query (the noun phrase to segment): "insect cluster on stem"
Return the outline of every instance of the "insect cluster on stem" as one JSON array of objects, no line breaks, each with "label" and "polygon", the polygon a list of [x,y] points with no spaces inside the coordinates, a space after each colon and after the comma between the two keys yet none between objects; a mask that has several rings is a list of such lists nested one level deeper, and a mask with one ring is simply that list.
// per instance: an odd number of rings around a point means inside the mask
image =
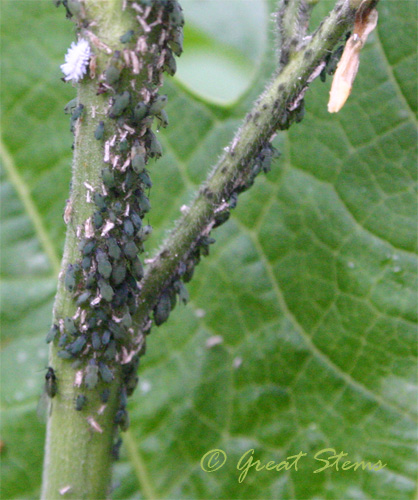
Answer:
[{"label": "insect cluster on stem", "polygon": [[[90,391],[100,384],[110,386],[117,375],[123,382],[115,423],[124,431],[130,425],[125,400],[134,390],[138,382],[136,373],[140,356],[145,350],[145,336],[135,332],[132,326],[140,298],[140,282],[144,274],[143,267],[138,255],[144,251],[143,243],[151,233],[151,227],[142,221],[151,208],[148,196],[152,183],[148,169],[151,160],[159,158],[164,153],[153,126],[164,127],[168,125],[168,118],[165,108],[168,98],[158,93],[164,71],[172,75],[176,70],[174,55],[181,55],[183,42],[182,27],[184,22],[181,8],[176,0],[139,1],[126,3],[138,23],[134,28],[120,35],[121,48],[112,52],[106,67],[97,77],[97,94],[103,94],[108,103],[106,116],[91,117],[96,120],[93,139],[103,144],[103,167],[101,171],[101,185],[94,187],[85,181],[86,200],[92,207],[91,214],[77,229],[79,258],[67,266],[63,278],[63,285],[73,298],[76,310],[74,316],[57,318],[47,336],[47,342],[55,342],[58,357],[71,361],[76,369],[77,386]],[[82,36],[91,40],[99,51],[101,46],[90,30],[94,30],[94,24],[90,25],[82,0],[55,1],[57,6],[62,2],[68,14],[75,17]],[[71,115],[71,130],[77,135],[88,107],[76,99],[65,106],[65,112]],[[88,397],[80,393],[73,404],[76,411],[83,411],[89,404]],[[103,404],[107,403],[110,393],[104,390],[100,393]],[[135,79],[140,81],[139,89],[135,84]]]}]

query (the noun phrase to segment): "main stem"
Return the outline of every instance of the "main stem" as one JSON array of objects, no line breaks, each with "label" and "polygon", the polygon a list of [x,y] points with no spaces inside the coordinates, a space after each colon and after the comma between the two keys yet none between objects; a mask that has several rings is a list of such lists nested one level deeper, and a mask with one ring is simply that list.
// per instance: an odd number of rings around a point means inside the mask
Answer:
[{"label": "main stem", "polygon": [[[57,346],[50,348],[49,364],[54,367],[58,382],[58,392],[51,400],[47,425],[42,492],[41,499],[46,500],[61,498],[64,493],[66,499],[103,499],[108,497],[110,487],[112,458],[111,452],[115,431],[114,417],[116,412],[118,390],[121,384],[120,372],[114,370],[115,379],[111,385],[110,396],[104,411],[100,413],[103,404],[99,395],[105,385],[100,382],[95,389],[88,392],[88,400],[84,411],[74,411],[75,400],[80,391],[75,385],[75,372],[70,362],[57,356]],[[73,168],[70,199],[67,205],[68,222],[64,253],[53,312],[54,324],[61,318],[74,316],[76,308],[73,297],[64,286],[62,277],[69,264],[75,262],[80,255],[76,230],[95,210],[94,205],[87,202],[87,192],[86,183],[98,191],[102,183],[101,172],[103,165],[103,143],[93,138],[98,118],[105,118],[108,98],[97,94],[97,80],[85,78],[77,87],[77,101],[85,106],[84,113],[75,128]],[[90,16],[97,21],[95,32],[102,42],[113,48],[120,46],[119,37],[132,27],[132,18],[122,11],[122,1],[85,0],[85,6]],[[98,53],[96,72],[102,71],[108,56]]]}]

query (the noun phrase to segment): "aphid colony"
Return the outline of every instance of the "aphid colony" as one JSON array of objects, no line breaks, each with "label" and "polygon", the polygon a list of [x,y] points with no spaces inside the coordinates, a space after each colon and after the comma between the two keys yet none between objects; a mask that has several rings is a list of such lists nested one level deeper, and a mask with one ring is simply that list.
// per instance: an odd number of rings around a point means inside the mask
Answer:
[{"label": "aphid colony", "polygon": [[[169,120],[164,109],[168,96],[156,94],[164,71],[174,74],[176,68],[173,54],[180,55],[182,51],[182,27],[184,23],[181,9],[176,0],[139,1],[126,3],[138,21],[138,29],[122,33],[119,39],[125,48],[113,52],[107,67],[98,78],[98,94],[109,95],[106,117],[98,117],[93,138],[103,144],[103,167],[101,171],[102,186],[95,189],[86,182],[86,199],[94,208],[90,217],[77,228],[79,259],[68,266],[62,279],[66,289],[73,297],[77,309],[73,316],[58,319],[47,335],[46,342],[56,342],[59,357],[72,361],[76,372],[76,385],[87,390],[93,389],[99,384],[111,384],[117,373],[122,375],[123,384],[115,423],[123,430],[127,429],[129,422],[125,399],[132,394],[138,382],[137,371],[140,355],[145,351],[145,338],[133,332],[132,319],[138,307],[140,292],[138,282],[143,278],[143,266],[138,256],[143,250],[143,243],[151,233],[151,227],[142,223],[151,206],[147,194],[152,185],[147,166],[150,160],[161,156],[162,148],[152,127],[155,118],[160,126],[166,127]],[[63,4],[69,14],[77,17],[82,34],[100,49],[100,45],[88,30],[89,26],[82,1],[64,0]],[[75,99],[65,106],[65,112],[71,115],[71,129],[75,134],[88,108]],[[89,407],[88,394],[80,393],[74,403],[75,410],[80,412]],[[157,31],[157,41],[148,45],[147,34],[155,27]],[[142,75],[141,90],[134,89],[132,75]],[[187,293],[181,283],[176,288],[183,301]],[[106,389],[100,394],[103,404],[109,399],[110,391]],[[160,325],[165,313],[156,311],[154,320]],[[117,441],[114,448],[117,455],[119,445]]]}]

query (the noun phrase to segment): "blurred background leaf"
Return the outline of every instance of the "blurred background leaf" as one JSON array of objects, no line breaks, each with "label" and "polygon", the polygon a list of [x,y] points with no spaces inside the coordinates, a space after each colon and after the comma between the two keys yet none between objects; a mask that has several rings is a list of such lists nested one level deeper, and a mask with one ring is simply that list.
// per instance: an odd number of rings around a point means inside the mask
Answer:
[{"label": "blurred background leaf", "polygon": [[[115,470],[114,499],[170,498],[315,499],[413,499],[416,484],[416,170],[416,1],[381,2],[378,27],[363,50],[359,75],[346,107],[336,116],[325,111],[330,82],[315,82],[306,95],[306,120],[274,139],[282,154],[268,175],[258,178],[253,189],[241,196],[230,221],[214,233],[217,242],[189,285],[191,304],[176,309],[165,326],[153,330],[140,371],[140,386],[130,402],[132,423]],[[43,340],[49,326],[65,229],[62,217],[70,181],[72,136],[62,107],[76,94],[73,88],[60,82],[59,66],[74,35],[74,27],[48,2],[2,0],[2,185],[1,247],[2,346],[1,495],[4,499],[37,499],[41,480],[44,429],[35,414],[47,362],[47,347]],[[184,3],[186,22],[185,50],[176,79],[167,79],[169,128],[161,133],[165,156],[153,166],[150,223],[156,228],[148,252],[157,247],[229,140],[276,65],[270,13],[274,5],[256,0],[190,0]],[[307,454],[297,471],[251,471],[240,485],[236,465],[241,455],[252,447],[260,460],[278,462],[301,451]],[[380,471],[328,471],[312,474],[322,463],[314,461],[315,453],[326,447],[345,452],[349,461],[381,461],[388,465]],[[200,470],[200,458],[212,448],[221,448],[229,455],[225,467],[210,475]],[[323,0],[314,12],[317,22],[333,4]],[[222,337],[223,343],[209,349],[205,344],[214,335]]]}]

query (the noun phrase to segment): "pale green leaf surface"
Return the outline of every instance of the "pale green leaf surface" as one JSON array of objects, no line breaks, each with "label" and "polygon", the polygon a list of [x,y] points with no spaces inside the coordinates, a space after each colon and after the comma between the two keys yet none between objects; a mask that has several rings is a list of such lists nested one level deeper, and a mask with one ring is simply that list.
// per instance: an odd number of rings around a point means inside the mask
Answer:
[{"label": "pale green leaf surface", "polygon": [[[315,82],[306,95],[307,113],[303,122],[274,140],[282,155],[268,175],[259,177],[251,190],[241,196],[232,218],[215,233],[217,243],[197,269],[190,285],[191,304],[177,307],[166,325],[153,331],[140,370],[140,386],[130,402],[132,423],[115,470],[114,499],[168,498],[317,499],[413,499],[416,488],[416,190],[416,3],[412,1],[380,3],[378,28],[362,52],[360,72],[349,101],[339,115],[329,115],[325,109],[330,82]],[[62,218],[70,178],[71,140],[68,121],[61,111],[75,90],[60,82],[59,66],[72,39],[72,25],[47,2],[2,2],[2,109],[2,204],[1,253],[3,351],[2,356],[2,499],[38,498],[40,484],[44,431],[35,414],[48,354],[44,338],[48,329],[65,227]],[[213,104],[213,96],[187,82],[167,81],[169,127],[161,139],[166,154],[153,166],[150,221],[155,229],[148,251],[157,246],[229,141],[274,64],[269,48],[257,76],[241,101],[226,110]],[[259,35],[243,13],[236,22],[248,27],[236,40],[206,14],[199,22],[197,3],[190,8],[191,32],[201,36],[207,47],[229,47],[229,54],[240,54],[253,65],[266,33],[272,39],[270,24]],[[251,471],[240,485],[236,468],[240,456],[252,447],[263,464],[305,451],[298,471]],[[382,471],[312,471],[323,465],[312,457],[324,447],[348,453],[347,459],[388,463]],[[222,448],[229,456],[226,465],[214,474],[201,471],[200,458],[212,448]],[[208,350],[206,341],[217,334],[224,342]],[[234,87],[235,100],[249,83]],[[332,7],[330,2],[323,2],[316,15]]]}]

